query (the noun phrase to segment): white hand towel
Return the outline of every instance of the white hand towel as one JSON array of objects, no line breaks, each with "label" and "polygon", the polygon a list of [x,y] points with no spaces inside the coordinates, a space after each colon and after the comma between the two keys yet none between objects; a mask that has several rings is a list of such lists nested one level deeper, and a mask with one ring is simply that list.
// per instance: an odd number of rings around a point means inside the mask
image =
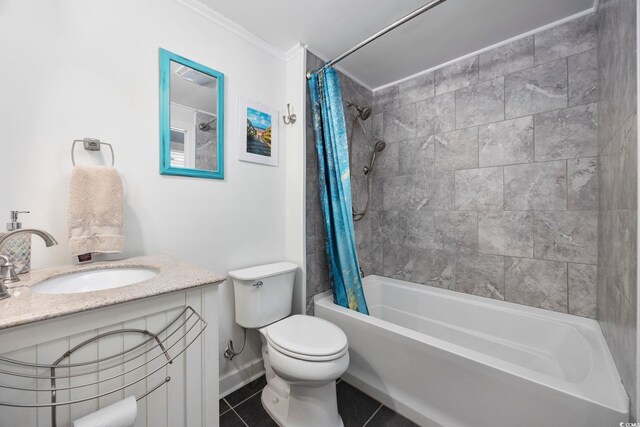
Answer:
[{"label": "white hand towel", "polygon": [[91,253],[121,253],[124,242],[123,230],[124,204],[123,184],[120,177],[115,168],[108,166],[82,166],[74,166],[71,174],[69,202],[68,223],[71,253],[75,256]]},{"label": "white hand towel", "polygon": [[137,402],[134,396],[129,397],[103,408],[77,420],[73,421],[73,427],[133,427],[137,416]]}]

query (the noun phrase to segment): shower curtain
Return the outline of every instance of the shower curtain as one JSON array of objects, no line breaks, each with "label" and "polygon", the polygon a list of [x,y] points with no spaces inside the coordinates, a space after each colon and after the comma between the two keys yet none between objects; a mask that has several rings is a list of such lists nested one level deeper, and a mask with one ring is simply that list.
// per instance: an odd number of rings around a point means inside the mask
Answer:
[{"label": "shower curtain", "polygon": [[348,143],[341,92],[337,72],[329,66],[312,75],[309,81],[313,125],[318,156],[318,168],[321,206],[326,237],[325,246],[328,262],[334,302],[338,305],[368,314],[368,310],[363,291],[356,249],[353,219],[349,166]]}]

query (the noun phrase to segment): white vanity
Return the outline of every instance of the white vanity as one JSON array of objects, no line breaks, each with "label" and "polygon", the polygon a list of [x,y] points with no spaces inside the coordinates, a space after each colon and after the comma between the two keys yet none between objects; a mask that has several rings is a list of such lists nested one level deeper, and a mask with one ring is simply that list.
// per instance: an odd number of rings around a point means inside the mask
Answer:
[{"label": "white vanity", "polygon": [[[0,402],[25,405],[21,407],[0,406],[0,426],[52,426],[50,369],[33,365],[50,365],[63,358],[55,372],[55,402],[81,402],[56,407],[55,416],[58,427],[70,426],[72,421],[129,396],[139,397],[136,426],[158,427],[167,426],[216,426],[218,422],[218,305],[217,285],[225,278],[168,256],[147,256],[118,261],[36,270],[20,277],[21,281],[9,285],[10,297],[0,302]],[[84,342],[89,342],[78,349],[73,348]],[[88,360],[101,362],[84,365]]]}]

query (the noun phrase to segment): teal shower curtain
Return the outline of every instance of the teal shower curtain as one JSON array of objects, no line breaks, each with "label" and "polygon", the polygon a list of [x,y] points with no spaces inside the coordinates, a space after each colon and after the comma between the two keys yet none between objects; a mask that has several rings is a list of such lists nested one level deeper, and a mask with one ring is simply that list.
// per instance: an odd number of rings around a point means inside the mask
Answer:
[{"label": "teal shower curtain", "polygon": [[320,195],[326,239],[325,245],[334,300],[335,304],[368,314],[368,310],[363,291],[357,256],[353,220],[349,165],[348,144],[342,97],[337,72],[330,66],[312,75],[309,81],[313,125],[318,156],[318,166]]}]

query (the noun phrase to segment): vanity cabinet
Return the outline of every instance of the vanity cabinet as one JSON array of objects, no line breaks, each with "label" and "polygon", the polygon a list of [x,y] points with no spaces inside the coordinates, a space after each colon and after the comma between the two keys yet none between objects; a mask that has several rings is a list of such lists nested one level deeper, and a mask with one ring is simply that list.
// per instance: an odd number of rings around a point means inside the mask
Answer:
[{"label": "vanity cabinet", "polygon": [[[208,324],[200,336],[173,362],[147,378],[120,391],[89,401],[57,407],[57,427],[67,427],[76,419],[131,395],[140,396],[160,384],[168,375],[171,380],[139,401],[136,425],[141,427],[218,426],[218,302],[217,285],[205,285],[184,290],[137,300],[0,330],[0,354],[4,357],[31,363],[50,364],[79,343],[108,331],[128,329],[139,329],[153,332],[160,331],[189,305]],[[158,366],[149,364],[138,369],[132,370],[152,357],[150,353],[141,355],[138,359],[110,365],[108,369],[83,377],[57,380],[57,401],[75,400],[97,395],[122,387],[150,373]],[[99,359],[119,353],[149,339],[141,334],[120,333],[107,336],[84,346],[70,356],[70,363]],[[16,408],[0,406],[0,427],[48,427],[52,425],[50,407],[34,408]],[[33,404],[47,404],[52,400],[49,392],[29,392],[0,388],[0,401]],[[24,378],[0,373],[0,383],[27,388],[50,389],[50,380]],[[0,369],[24,372],[34,374],[37,369],[29,366],[16,368],[0,361]],[[47,369],[39,368],[38,376],[48,376]],[[80,388],[73,387],[94,382],[98,383]],[[64,376],[64,369],[58,369],[57,376]]]}]

